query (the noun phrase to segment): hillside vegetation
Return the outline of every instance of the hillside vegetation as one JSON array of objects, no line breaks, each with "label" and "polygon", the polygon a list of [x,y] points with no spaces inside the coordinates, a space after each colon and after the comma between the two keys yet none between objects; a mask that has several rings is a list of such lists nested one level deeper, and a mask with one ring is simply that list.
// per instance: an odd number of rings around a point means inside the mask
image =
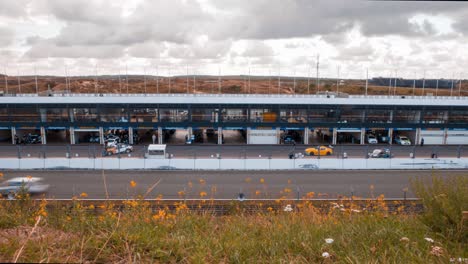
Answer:
[{"label": "hillside vegetation", "polygon": [[[38,92],[44,92],[49,89],[56,92],[61,92],[69,90],[74,93],[174,93],[230,93],[285,94],[314,94],[318,92],[342,92],[350,94],[365,94],[365,80],[345,80],[337,87],[337,80],[327,79],[321,80],[318,90],[315,80],[297,79],[294,85],[293,78],[282,78],[279,86],[277,78],[259,77],[253,77],[249,80],[247,76],[230,76],[222,77],[219,85],[217,77],[202,76],[176,77],[162,77],[148,76],[145,81],[144,76],[131,76],[127,80],[123,77],[111,76],[101,76],[96,79],[91,77],[72,77],[67,80],[63,77],[38,77],[37,88]],[[17,77],[8,77],[8,93],[36,93],[36,83],[34,77],[21,77],[19,81]],[[414,95],[422,95],[423,91],[420,87],[415,89],[399,87],[395,89],[387,86],[376,86],[368,85],[368,94],[375,95]],[[460,93],[458,86],[453,89],[453,96],[468,96],[468,82],[463,82]],[[424,94],[429,94],[442,96],[450,94],[450,90],[444,89],[437,90],[425,87]],[[7,91],[4,78],[0,78],[0,91]]]}]

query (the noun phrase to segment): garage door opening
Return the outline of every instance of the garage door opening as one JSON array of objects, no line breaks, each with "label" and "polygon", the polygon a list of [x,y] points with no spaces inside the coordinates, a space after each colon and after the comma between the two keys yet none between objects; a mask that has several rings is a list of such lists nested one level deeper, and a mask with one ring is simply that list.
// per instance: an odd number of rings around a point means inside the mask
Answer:
[{"label": "garage door opening", "polygon": [[100,136],[98,127],[93,129],[76,129],[74,130],[74,134],[75,144],[100,144]]},{"label": "garage door opening", "polygon": [[16,137],[16,139],[18,144],[42,144],[42,139],[40,129],[30,129],[24,128],[18,129],[17,127],[16,132],[17,139]]},{"label": "garage door opening", "polygon": [[416,142],[416,130],[404,130],[396,128],[395,127],[393,134],[393,143],[396,144],[402,145],[403,144],[401,140],[399,140],[399,137],[405,137],[409,139],[410,141],[410,145],[414,145]]},{"label": "garage door opening", "polygon": [[333,140],[332,133],[332,129],[328,128],[315,128],[310,131],[309,136],[309,145],[327,145],[332,144],[332,138]]},{"label": "garage door opening", "polygon": [[302,130],[296,130],[284,129],[286,130],[281,130],[281,136],[280,134],[281,141],[280,139],[280,144],[302,144],[304,143],[303,139],[304,135],[304,131]]},{"label": "garage door opening", "polygon": [[361,130],[359,129],[337,129],[337,144],[360,144],[361,142]]},{"label": "garage door opening", "polygon": [[186,139],[188,135],[188,130],[186,129],[164,129],[162,130],[163,138],[163,143],[166,144],[186,144]]},{"label": "garage door opening", "polygon": [[[389,131],[385,129],[381,129],[369,128],[371,129],[366,129],[365,139],[365,143],[367,144],[389,144],[390,140],[389,135]],[[376,143],[375,143],[375,139],[378,142]]]},{"label": "garage door opening", "polygon": [[[146,145],[150,144],[158,144],[158,136],[157,129],[141,128],[137,129],[134,129],[133,132],[134,136],[134,144],[142,144]],[[154,136],[155,142],[153,143],[153,134]],[[136,138],[137,140],[136,142],[135,140]]]},{"label": "garage door opening", "polygon": [[47,144],[69,144],[70,142],[70,132],[68,128],[46,128],[46,140]]},{"label": "garage door opening", "polygon": [[222,130],[223,136],[223,144],[237,144],[242,145],[247,143],[246,134],[246,129],[229,129],[223,128],[223,132]]}]

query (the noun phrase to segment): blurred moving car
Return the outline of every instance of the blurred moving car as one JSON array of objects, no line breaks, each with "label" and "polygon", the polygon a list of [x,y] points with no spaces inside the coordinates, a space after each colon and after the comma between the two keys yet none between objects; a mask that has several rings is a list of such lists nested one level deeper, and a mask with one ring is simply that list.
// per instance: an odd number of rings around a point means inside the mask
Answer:
[{"label": "blurred moving car", "polygon": [[405,136],[397,136],[395,139],[395,143],[402,145],[411,145],[411,141]]},{"label": "blurred moving car", "polygon": [[372,144],[377,144],[378,142],[376,136],[371,134],[367,134],[366,138],[367,142],[367,143]]},{"label": "blurred moving car", "polygon": [[333,150],[331,146],[317,146],[319,147],[314,147],[305,149],[305,155],[311,155],[309,156],[318,155],[322,155],[320,156],[327,155],[331,155],[333,154]]},{"label": "blurred moving car", "polygon": [[110,146],[106,147],[105,152],[104,150],[104,155],[109,156],[121,153],[129,153],[133,151],[133,146],[126,144],[117,144]]},{"label": "blurred moving car", "polygon": [[374,149],[372,153],[368,153],[369,158],[391,158],[391,153],[389,149]]},{"label": "blurred moving car", "polygon": [[7,180],[0,184],[0,194],[7,197],[9,199],[14,199],[17,195],[22,193],[37,194],[44,193],[48,191],[49,185],[42,182],[42,178],[36,177],[17,177]]}]

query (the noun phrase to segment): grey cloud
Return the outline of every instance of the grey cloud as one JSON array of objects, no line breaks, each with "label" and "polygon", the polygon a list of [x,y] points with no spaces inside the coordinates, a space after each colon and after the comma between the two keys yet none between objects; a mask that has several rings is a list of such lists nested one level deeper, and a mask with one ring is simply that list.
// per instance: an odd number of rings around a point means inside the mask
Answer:
[{"label": "grey cloud", "polygon": [[13,41],[14,35],[15,35],[13,31],[11,29],[4,27],[0,27],[0,47],[10,45]]},{"label": "grey cloud", "polygon": [[27,5],[32,1],[30,0],[3,0],[5,1],[0,1],[0,16],[13,17],[17,17],[26,15],[26,10]]},{"label": "grey cloud", "polygon": [[249,57],[270,57],[274,55],[274,52],[272,48],[268,45],[261,41],[248,41],[246,50],[241,54],[242,56]]},{"label": "grey cloud", "polygon": [[72,46],[58,46],[54,43],[48,40],[42,40],[28,50],[24,56],[26,58],[45,58],[49,57],[56,58],[116,58],[121,57],[124,53],[124,47],[115,45],[106,45],[96,46],[92,48],[85,46],[80,45]]},{"label": "grey cloud", "polygon": [[344,47],[340,49],[339,55],[334,59],[340,60],[359,60],[363,61],[370,60],[374,54],[375,52],[374,48],[369,44],[367,43],[362,43],[358,46]]},{"label": "grey cloud", "polygon": [[374,36],[394,34],[409,36],[419,36],[433,33],[432,31],[422,30],[411,25],[408,19],[417,14],[449,14],[464,11],[465,15],[468,11],[468,7],[462,3],[437,3],[374,1],[332,0],[319,0],[315,1],[303,0],[235,1],[240,2],[237,7],[229,6],[229,1],[211,0],[212,4],[220,9],[227,5],[231,10],[231,14],[228,18],[228,25],[233,29],[228,32],[234,37],[260,39],[268,39],[298,37],[308,37],[312,35],[340,34],[358,25],[366,36]]}]

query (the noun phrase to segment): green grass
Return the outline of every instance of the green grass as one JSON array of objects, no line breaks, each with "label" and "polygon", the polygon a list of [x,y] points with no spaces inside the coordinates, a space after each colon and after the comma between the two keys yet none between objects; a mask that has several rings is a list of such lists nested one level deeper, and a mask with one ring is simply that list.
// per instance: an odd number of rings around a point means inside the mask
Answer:
[{"label": "green grass", "polygon": [[[300,210],[291,212],[277,211],[246,214],[238,211],[225,216],[215,216],[208,211],[201,213],[187,211],[182,203],[176,211],[163,210],[154,212],[148,202],[137,200],[129,201],[121,212],[109,203],[93,206],[78,199],[69,207],[51,201],[46,209],[44,202],[25,199],[13,202],[3,201],[0,205],[0,262],[12,262],[17,256],[19,262],[92,262],[195,263],[449,263],[451,258],[468,258],[466,224],[461,223],[461,210],[467,210],[465,201],[467,192],[466,178],[455,178],[445,182],[435,177],[432,182],[414,181],[414,189],[423,199],[426,210],[422,215],[388,213],[383,205],[381,209],[373,212],[364,211],[357,213],[335,209],[325,213],[318,210],[309,203],[299,204]],[[39,215],[41,219],[35,232],[27,239]],[[325,242],[326,237],[335,241],[331,245]],[[441,248],[440,254],[435,253],[434,245]],[[330,258],[321,257],[324,252],[329,252]],[[434,239],[433,243],[426,241],[426,237]],[[405,236],[409,241],[401,241]],[[19,253],[24,244],[24,249]]]}]

